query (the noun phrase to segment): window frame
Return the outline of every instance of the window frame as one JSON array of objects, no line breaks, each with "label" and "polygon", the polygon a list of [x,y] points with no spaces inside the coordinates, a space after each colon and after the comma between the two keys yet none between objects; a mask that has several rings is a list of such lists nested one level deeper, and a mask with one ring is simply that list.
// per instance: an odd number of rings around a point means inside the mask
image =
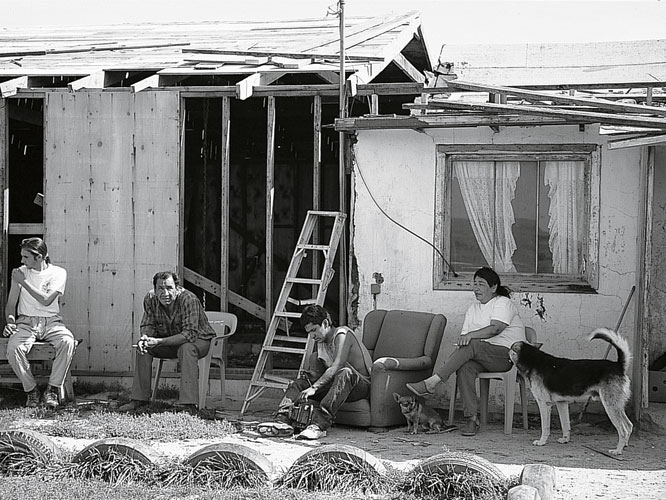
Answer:
[{"label": "window frame", "polygon": [[[521,144],[499,145],[488,144],[472,145],[440,145],[436,146],[435,173],[434,242],[436,247],[448,261],[450,257],[450,247],[451,221],[449,217],[451,201],[452,161],[460,159],[486,161],[516,161],[579,160],[585,161],[584,184],[584,191],[588,229],[588,239],[583,242],[586,261],[586,271],[584,276],[577,278],[567,275],[549,274],[545,275],[528,273],[502,274],[502,282],[517,292],[595,293],[599,286],[600,184],[600,169],[601,165],[600,148],[595,144],[537,144],[529,145]],[[452,273],[437,251],[433,251],[433,290],[467,290],[472,288],[473,273],[469,272]]]}]

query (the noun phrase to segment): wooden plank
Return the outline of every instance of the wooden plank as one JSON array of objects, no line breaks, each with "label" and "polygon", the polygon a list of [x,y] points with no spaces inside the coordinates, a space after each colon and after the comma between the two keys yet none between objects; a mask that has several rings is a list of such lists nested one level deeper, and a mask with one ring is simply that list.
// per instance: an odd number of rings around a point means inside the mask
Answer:
[{"label": "wooden plank", "polygon": [[160,75],[152,75],[147,77],[132,85],[131,86],[134,92],[140,92],[143,90],[150,88],[158,88],[160,85]]},{"label": "wooden plank", "polygon": [[255,73],[245,78],[236,84],[236,95],[239,100],[245,100],[252,96],[253,90],[255,86],[259,85],[261,78],[261,73]]},{"label": "wooden plank", "polygon": [[8,234],[43,234],[44,230],[44,223],[9,223],[7,231]]},{"label": "wooden plank", "polygon": [[99,89],[105,87],[105,76],[106,74],[104,70],[92,73],[89,75],[69,83],[68,84],[69,89],[74,91],[79,90],[85,88],[94,88]]},{"label": "wooden plank", "polygon": [[220,280],[221,290],[219,295],[221,300],[221,311],[228,311],[229,273],[229,249],[230,227],[229,213],[230,199],[230,150],[231,114],[231,105],[229,97],[222,97],[221,130],[221,193],[220,197],[221,207],[220,235],[221,240],[220,259]]},{"label": "wooden plank", "polygon": [[[622,125],[635,125],[662,129],[666,129],[666,119],[662,118],[646,117],[585,111],[555,109],[544,106],[504,104],[482,103],[468,103],[459,101],[433,100],[427,105],[428,109],[450,109],[468,111],[518,113],[549,117],[557,117],[565,119],[584,120],[589,122]],[[410,109],[423,109],[423,105],[415,104],[403,104],[403,108]]]},{"label": "wooden plank", "polygon": [[267,316],[265,308],[230,290],[228,292],[228,299],[229,303],[234,305],[240,308],[258,318],[268,322],[270,321],[270,317]]},{"label": "wooden plank", "polygon": [[146,90],[134,95],[134,188],[133,193],[134,215],[134,259],[133,306],[121,323],[124,331],[123,345],[127,352],[127,361],[134,361],[130,346],[132,338],[137,339],[143,310],[143,297],[152,287],[152,276],[159,271],[177,269],[179,258],[180,226],[180,174],[181,100],[177,93],[151,90]]},{"label": "wooden plank", "polygon": [[90,237],[89,232],[89,216],[91,196],[90,181],[92,177],[89,132],[91,117],[87,93],[47,93],[45,97],[44,118],[44,238],[47,243],[52,261],[66,269],[68,276],[66,290],[60,301],[61,311],[64,321],[77,338],[83,338],[87,349],[79,350],[73,360],[73,368],[91,369],[90,352],[96,348],[96,343],[91,343],[91,337],[88,306],[91,289],[90,274],[88,269]]},{"label": "wooden plank", "polygon": [[634,113],[653,115],[666,116],[666,108],[624,103],[619,103],[602,99],[565,96],[560,94],[550,94],[531,90],[493,85],[488,85],[470,82],[455,80],[450,80],[447,85],[455,89],[504,94],[511,95],[533,101],[549,101],[559,104],[569,104],[589,106],[612,111],[620,111]]},{"label": "wooden plank", "polygon": [[410,79],[416,82],[421,83],[425,83],[425,76],[417,69],[412,65],[402,53],[399,53],[394,56],[393,61]]},{"label": "wooden plank", "polygon": [[659,135],[647,135],[625,139],[608,141],[607,145],[609,150],[626,148],[631,147],[661,144],[666,142],[666,134],[661,134]]},{"label": "wooden plank", "polygon": [[19,88],[28,88],[28,76],[22,76],[17,78],[16,78],[0,83],[0,98],[6,98],[17,94]]},{"label": "wooden plank", "polygon": [[[504,115],[436,115],[402,116],[397,115],[389,116],[344,118],[335,120],[335,129],[339,131],[366,130],[393,129],[451,128],[464,127],[489,126],[493,125],[504,126],[526,126],[563,125],[576,123],[571,120],[553,118],[538,116],[516,115],[502,114]],[[580,120],[578,123],[593,123],[589,120]]]},{"label": "wooden plank", "polygon": [[[321,120],[322,118],[322,105],[320,96],[314,96],[313,101],[313,167],[312,174],[313,178],[312,191],[312,209],[316,211],[321,210],[321,195],[322,177],[321,160],[322,138]],[[312,252],[312,276],[318,276],[321,260],[320,252]],[[316,245],[320,242],[318,222],[315,222],[312,237],[312,243]],[[317,286],[312,286],[312,297],[316,296],[317,290]]]},{"label": "wooden plank", "polygon": [[272,283],[273,277],[273,244],[274,222],[274,169],[275,147],[275,123],[276,119],[275,112],[275,97],[269,96],[267,99],[267,112],[266,175],[266,261],[266,281],[265,285],[266,297],[266,326],[268,329],[273,308],[273,287]]},{"label": "wooden plank", "polygon": [[[191,48],[189,49],[184,49],[182,53],[207,54],[232,55],[238,55],[258,57],[283,57],[307,59],[311,59],[315,57],[322,59],[339,59],[339,54],[335,52],[327,53],[308,53],[279,51],[243,50],[212,49],[204,48]],[[383,61],[384,57],[373,55],[346,55],[346,59],[353,61]]]},{"label": "wooden plank", "polygon": [[8,107],[9,101],[0,96],[0,271],[0,291],[0,310],[4,314],[6,302],[6,291],[8,291],[7,281],[9,274],[7,263],[8,252],[7,248],[8,244],[8,227],[9,223],[8,214],[8,193],[6,184],[8,169]]}]

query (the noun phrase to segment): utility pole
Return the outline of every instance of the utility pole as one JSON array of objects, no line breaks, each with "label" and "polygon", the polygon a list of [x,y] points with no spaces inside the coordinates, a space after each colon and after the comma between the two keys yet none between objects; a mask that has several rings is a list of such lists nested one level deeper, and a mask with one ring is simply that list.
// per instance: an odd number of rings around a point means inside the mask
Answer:
[{"label": "utility pole", "polygon": [[[346,85],[345,62],[345,0],[338,0],[338,9],[340,44],[339,79],[339,118],[346,118]],[[343,230],[342,236],[340,240],[340,250],[339,254],[340,264],[339,289],[339,324],[344,325],[347,321],[347,256],[346,231]],[[345,133],[342,131],[339,132],[339,211],[346,214],[346,184],[345,161]]]}]

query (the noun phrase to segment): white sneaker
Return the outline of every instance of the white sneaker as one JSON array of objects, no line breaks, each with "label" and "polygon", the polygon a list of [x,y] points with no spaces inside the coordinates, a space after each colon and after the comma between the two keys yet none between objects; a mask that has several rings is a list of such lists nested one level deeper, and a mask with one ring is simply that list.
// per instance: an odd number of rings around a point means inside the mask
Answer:
[{"label": "white sneaker", "polygon": [[327,435],[326,431],[322,430],[315,424],[311,424],[304,429],[295,439],[303,439],[314,440],[322,438]]}]

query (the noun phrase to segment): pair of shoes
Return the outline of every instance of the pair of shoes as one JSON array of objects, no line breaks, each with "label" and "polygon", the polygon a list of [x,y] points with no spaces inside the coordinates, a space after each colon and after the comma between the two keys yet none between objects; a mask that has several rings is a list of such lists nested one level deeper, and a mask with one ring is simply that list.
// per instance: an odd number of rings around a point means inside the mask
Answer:
[{"label": "pair of shoes", "polygon": [[425,381],[419,381],[421,382],[409,383],[406,384],[406,388],[416,395],[421,397],[426,396],[432,395],[435,393],[428,390],[427,385],[426,387]]},{"label": "pair of shoes", "polygon": [[198,413],[198,408],[196,404],[176,403],[173,406],[173,411],[178,412],[185,412],[191,415],[197,415]]},{"label": "pair of shoes", "polygon": [[121,406],[116,410],[123,412],[135,411],[141,408],[147,407],[149,405],[149,401],[131,400],[130,402],[125,404]]},{"label": "pair of shoes", "polygon": [[293,435],[294,431],[293,427],[287,423],[279,422],[266,422],[258,424],[257,430],[261,436],[266,437],[289,437]]},{"label": "pair of shoes", "polygon": [[479,427],[479,422],[473,419],[469,419],[463,428],[462,432],[460,433],[464,436],[473,436],[477,434]]},{"label": "pair of shoes", "polygon": [[43,395],[43,402],[48,408],[53,409],[57,408],[59,404],[58,395],[58,389],[52,386],[49,386]]},{"label": "pair of shoes", "polygon": [[309,424],[295,439],[301,439],[314,440],[322,438],[326,436],[327,434],[325,430],[321,430],[319,426],[315,424]]},{"label": "pair of shoes", "polygon": [[27,407],[29,407],[33,408],[39,406],[40,402],[40,392],[37,386],[33,390],[27,393],[26,406]]}]

